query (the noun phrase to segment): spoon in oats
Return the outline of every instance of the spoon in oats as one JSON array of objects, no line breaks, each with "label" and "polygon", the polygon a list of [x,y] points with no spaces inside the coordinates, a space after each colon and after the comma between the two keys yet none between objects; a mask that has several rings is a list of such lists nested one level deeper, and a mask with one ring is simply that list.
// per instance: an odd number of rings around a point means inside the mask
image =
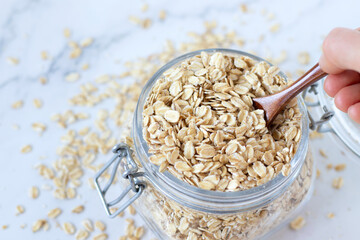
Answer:
[{"label": "spoon in oats", "polygon": [[302,76],[288,87],[279,92],[265,97],[255,98],[253,100],[253,104],[256,109],[263,109],[265,113],[265,119],[268,127],[280,111],[286,106],[289,101],[295,97],[304,90],[311,85],[321,79],[327,75],[320,67],[318,63],[309,70]]}]

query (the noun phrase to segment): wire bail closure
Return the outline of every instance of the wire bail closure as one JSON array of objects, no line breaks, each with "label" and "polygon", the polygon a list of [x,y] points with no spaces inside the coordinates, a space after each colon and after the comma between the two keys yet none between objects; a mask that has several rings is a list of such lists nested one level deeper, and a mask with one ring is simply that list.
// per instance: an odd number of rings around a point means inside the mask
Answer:
[{"label": "wire bail closure", "polygon": [[[127,144],[121,143],[113,147],[112,152],[113,150],[114,155],[110,161],[106,163],[104,167],[100,171],[95,174],[94,180],[96,188],[99,194],[103,205],[107,214],[111,218],[113,218],[119,214],[127,208],[131,204],[140,197],[146,187],[146,182],[138,178],[146,176],[144,172],[138,172],[138,167],[136,163],[132,157],[132,152]],[[130,184],[124,189],[120,195],[113,200],[109,201],[106,200],[106,194],[113,183],[115,179],[117,171],[123,159],[125,159],[123,165],[124,171],[121,176],[129,181]],[[102,189],[99,183],[99,179],[103,173],[110,169],[111,165],[113,165],[110,176],[110,178],[104,187]],[[115,212],[111,213],[110,208],[114,206],[123,200],[130,191],[134,192],[134,195],[127,200],[123,202]]]},{"label": "wire bail closure", "polygon": [[[329,111],[326,105],[322,107],[324,113],[322,115],[319,120],[317,120],[316,122],[308,110],[308,114],[310,122],[309,128],[316,131],[320,133],[332,132],[334,131],[330,128],[324,128],[324,124],[328,123],[335,114],[334,111]],[[302,96],[305,102],[306,106],[311,107],[316,107],[321,106],[319,101],[315,102],[310,102],[308,100],[307,102],[305,98],[308,92],[313,94],[316,95],[318,94],[317,88],[319,83],[315,83],[302,93]]]}]

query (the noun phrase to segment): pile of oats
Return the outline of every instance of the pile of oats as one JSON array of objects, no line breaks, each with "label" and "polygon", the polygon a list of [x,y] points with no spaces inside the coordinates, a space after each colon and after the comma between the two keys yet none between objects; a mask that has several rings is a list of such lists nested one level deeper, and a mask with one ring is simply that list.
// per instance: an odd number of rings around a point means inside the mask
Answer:
[{"label": "pile of oats", "polygon": [[281,173],[285,176],[289,174],[291,167],[291,160],[295,154],[301,135],[300,121],[301,114],[295,99],[281,112],[272,125],[268,128],[265,121],[263,110],[255,110],[252,101],[254,97],[264,96],[277,92],[286,86],[286,80],[279,75],[279,69],[264,62],[258,62],[246,56],[237,56],[219,52],[211,53],[203,52],[186,60],[166,71],[161,78],[156,81],[146,101],[143,112],[143,135],[149,146],[149,151],[152,155],[149,160],[160,167],[160,171],[168,171],[180,179],[190,184],[207,190],[228,191],[235,191],[249,189],[265,183]]}]

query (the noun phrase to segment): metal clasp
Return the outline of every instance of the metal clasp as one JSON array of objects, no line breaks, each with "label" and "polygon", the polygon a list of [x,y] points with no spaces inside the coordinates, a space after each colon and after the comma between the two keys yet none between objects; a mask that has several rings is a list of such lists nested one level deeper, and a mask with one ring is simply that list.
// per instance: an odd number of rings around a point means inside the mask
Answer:
[{"label": "metal clasp", "polygon": [[[146,187],[146,182],[138,178],[140,177],[144,177],[145,173],[141,172],[138,172],[138,167],[136,163],[132,157],[132,152],[127,144],[121,143],[113,147],[112,151],[115,154],[109,162],[96,174],[94,179],[96,188],[100,196],[101,200],[106,212],[109,217],[113,218],[123,211],[132,203],[137,199],[138,199]],[[114,181],[120,164],[123,159],[126,159],[123,165],[124,171],[121,176],[125,179],[128,179],[130,184],[124,189],[120,195],[111,201],[107,201],[105,197],[110,187]],[[104,187],[102,189],[99,183],[99,179],[105,171],[109,170],[111,165],[114,165],[111,171],[110,178]],[[125,197],[132,189],[135,194],[123,203],[119,205],[119,208],[115,212],[111,213],[110,208],[122,201]]]},{"label": "metal clasp", "polygon": [[[324,124],[328,123],[335,114],[333,111],[329,111],[327,107],[323,105],[323,113],[319,120],[316,121],[312,116],[308,110],[309,121],[310,119],[310,124],[309,128],[316,131],[320,133],[331,132],[332,132],[332,128],[324,128]],[[304,100],[306,105],[309,107],[315,107],[320,106],[320,101],[315,102],[311,102],[307,101],[306,100],[305,98],[308,92],[312,93],[315,95],[319,94],[318,93],[317,89],[318,85],[319,84],[315,83],[302,93],[302,96]]]}]

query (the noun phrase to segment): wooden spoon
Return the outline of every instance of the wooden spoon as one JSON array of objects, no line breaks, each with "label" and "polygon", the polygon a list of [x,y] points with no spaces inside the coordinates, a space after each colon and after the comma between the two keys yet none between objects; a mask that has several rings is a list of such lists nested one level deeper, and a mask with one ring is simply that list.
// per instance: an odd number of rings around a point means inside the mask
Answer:
[{"label": "wooden spoon", "polygon": [[321,79],[327,75],[320,67],[318,63],[314,66],[301,77],[297,80],[291,85],[279,92],[275,94],[264,97],[258,98],[253,98],[253,104],[256,109],[263,109],[265,112],[265,119],[268,127],[277,115],[287,104],[291,100],[308,87],[317,81]]}]

